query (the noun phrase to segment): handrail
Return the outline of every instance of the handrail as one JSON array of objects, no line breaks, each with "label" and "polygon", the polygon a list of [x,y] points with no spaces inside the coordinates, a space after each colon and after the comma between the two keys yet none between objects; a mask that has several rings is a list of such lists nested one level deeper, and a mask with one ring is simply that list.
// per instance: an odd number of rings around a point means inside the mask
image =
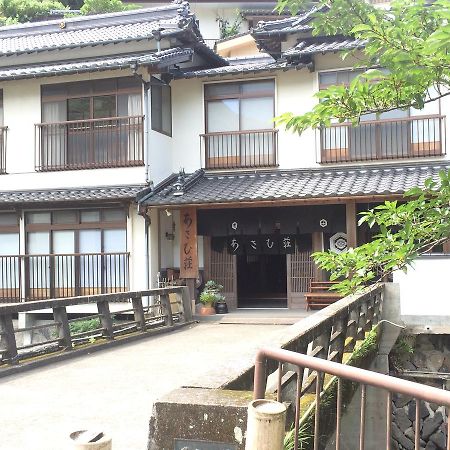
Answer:
[{"label": "handrail", "polygon": [[208,133],[200,134],[201,137],[215,136],[226,135],[239,135],[255,133],[278,133],[278,129],[273,128],[271,129],[256,129],[248,130],[232,131],[228,131],[212,132]]},{"label": "handrail", "polygon": [[[379,119],[377,120],[368,120],[360,121],[357,126],[361,126],[375,124],[375,125],[379,124],[380,125],[392,123],[403,122],[411,122],[416,120],[437,119],[444,119],[447,117],[444,115],[434,114],[436,115],[411,116],[406,118]],[[327,128],[344,126],[351,127],[355,126],[350,122],[342,122],[340,123],[331,123]]]},{"label": "handrail", "polygon": [[289,363],[303,368],[307,368],[350,380],[359,383],[410,396],[434,403],[450,407],[450,392],[445,390],[386,375],[379,373],[311,356],[281,349],[271,348],[262,348],[257,353],[255,361],[254,390],[254,399],[263,399],[265,390],[264,373],[264,367],[267,359],[271,359],[283,363]]},{"label": "handrail", "polygon": [[110,117],[91,119],[74,120],[68,121],[50,122],[36,123],[35,126],[41,126],[60,125],[75,124],[84,122],[87,123],[92,123],[104,121],[120,120],[137,119],[143,119],[146,117],[143,115],[138,115],[136,116],[124,116]]}]

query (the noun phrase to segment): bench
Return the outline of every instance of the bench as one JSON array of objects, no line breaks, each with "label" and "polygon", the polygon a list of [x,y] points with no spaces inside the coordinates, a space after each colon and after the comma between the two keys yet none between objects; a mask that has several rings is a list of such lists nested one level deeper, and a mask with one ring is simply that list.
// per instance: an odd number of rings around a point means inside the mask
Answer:
[{"label": "bench", "polygon": [[323,281],[311,281],[310,289],[309,292],[305,293],[305,298],[307,306],[307,310],[314,309],[321,309],[335,302],[343,297],[343,295],[329,289],[337,282]]}]

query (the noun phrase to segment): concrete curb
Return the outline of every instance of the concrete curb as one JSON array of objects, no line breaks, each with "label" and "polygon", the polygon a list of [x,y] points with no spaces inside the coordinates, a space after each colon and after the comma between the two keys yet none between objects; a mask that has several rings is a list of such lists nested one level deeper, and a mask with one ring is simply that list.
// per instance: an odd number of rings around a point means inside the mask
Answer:
[{"label": "concrete curb", "polygon": [[47,356],[37,357],[38,359],[26,362],[0,369],[0,379],[13,375],[23,373],[33,369],[43,367],[54,363],[77,358],[81,356],[127,344],[181,329],[189,325],[197,323],[195,320],[180,324],[176,324],[171,327],[167,327],[151,330],[141,333],[128,336],[123,336],[116,340],[101,343],[82,348]]}]

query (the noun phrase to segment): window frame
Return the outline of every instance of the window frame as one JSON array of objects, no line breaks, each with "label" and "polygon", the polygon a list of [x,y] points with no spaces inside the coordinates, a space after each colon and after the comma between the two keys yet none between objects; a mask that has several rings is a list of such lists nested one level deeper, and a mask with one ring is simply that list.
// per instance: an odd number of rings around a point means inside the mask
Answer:
[{"label": "window frame", "polygon": [[[204,101],[204,117],[205,133],[208,134],[208,103],[210,102],[224,100],[239,100],[239,130],[236,131],[247,131],[242,129],[241,120],[241,100],[253,98],[273,98],[273,118],[276,114],[276,83],[275,78],[271,78],[267,78],[251,80],[243,80],[213,83],[205,83],[203,91]],[[226,83],[230,83],[239,85],[239,93],[233,94],[229,94],[208,96],[207,89],[209,86],[222,85]],[[242,85],[261,82],[267,82],[269,81],[273,83],[273,89],[257,91],[249,93],[243,93]],[[273,123],[273,128],[275,131],[275,127]]]},{"label": "window frame", "polygon": [[[151,128],[152,130],[172,138],[173,132],[173,119],[172,96],[171,86],[167,84],[155,77],[151,77],[150,103],[151,115]],[[169,129],[164,129],[165,106],[169,108],[168,114],[170,118],[169,123]],[[156,104],[156,99],[152,92],[157,89],[161,89],[160,94],[161,104],[159,105]],[[159,116],[161,127],[156,125],[154,119],[156,116],[157,106],[159,106]],[[168,102],[164,103],[164,97],[163,93],[165,89],[168,96]]]}]

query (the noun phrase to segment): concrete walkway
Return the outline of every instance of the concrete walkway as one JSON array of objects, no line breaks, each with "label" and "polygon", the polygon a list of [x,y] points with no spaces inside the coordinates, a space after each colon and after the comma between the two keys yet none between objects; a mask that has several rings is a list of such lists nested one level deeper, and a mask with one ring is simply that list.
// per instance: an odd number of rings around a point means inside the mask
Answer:
[{"label": "concrete walkway", "polygon": [[89,428],[102,430],[112,434],[114,450],[146,450],[148,424],[154,400],[182,385],[187,385],[218,366],[226,371],[241,354],[254,354],[257,347],[268,343],[288,326],[282,325],[222,324],[213,321],[197,324],[171,334],[162,335],[147,340],[100,352],[0,380],[0,450],[62,450],[70,448],[67,438],[71,431]]}]

